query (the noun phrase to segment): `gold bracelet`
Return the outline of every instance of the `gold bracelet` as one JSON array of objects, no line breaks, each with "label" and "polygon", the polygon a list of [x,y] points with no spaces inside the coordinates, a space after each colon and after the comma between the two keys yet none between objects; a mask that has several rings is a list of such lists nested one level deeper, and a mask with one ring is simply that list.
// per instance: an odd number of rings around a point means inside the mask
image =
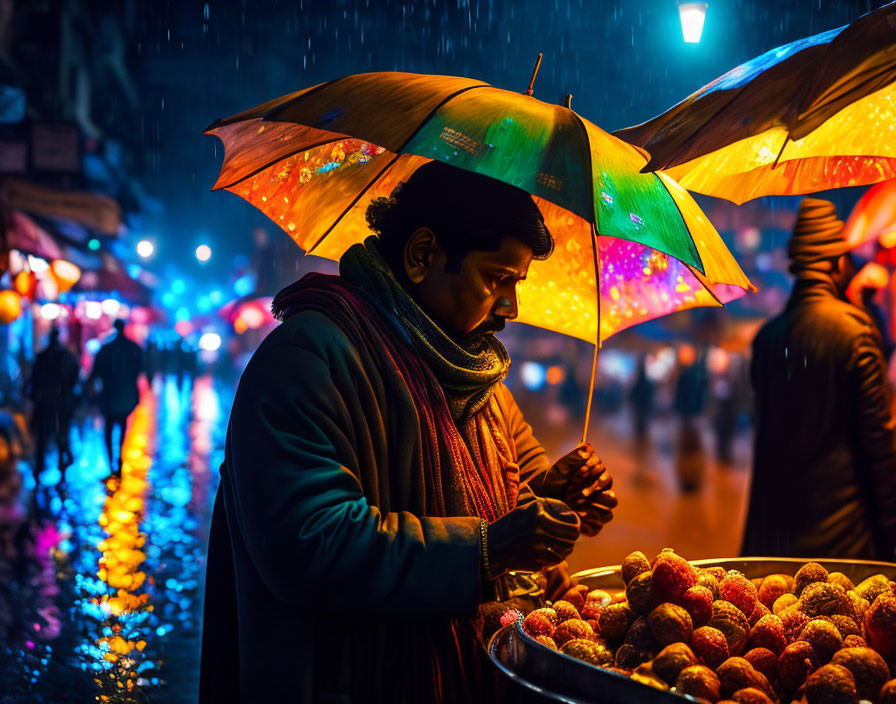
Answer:
[{"label": "gold bracelet", "polygon": [[488,581],[490,578],[490,568],[488,552],[488,539],[487,541],[488,524],[485,519],[480,519],[480,543],[481,565],[484,581]]}]

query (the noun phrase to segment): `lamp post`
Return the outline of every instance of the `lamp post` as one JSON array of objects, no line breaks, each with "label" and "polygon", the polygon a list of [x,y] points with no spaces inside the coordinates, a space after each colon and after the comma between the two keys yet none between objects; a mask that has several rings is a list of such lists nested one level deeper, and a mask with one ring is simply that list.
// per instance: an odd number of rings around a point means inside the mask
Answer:
[{"label": "lamp post", "polygon": [[708,5],[704,2],[680,2],[678,7],[682,29],[683,38],[686,43],[699,43],[702,35],[706,12]]}]

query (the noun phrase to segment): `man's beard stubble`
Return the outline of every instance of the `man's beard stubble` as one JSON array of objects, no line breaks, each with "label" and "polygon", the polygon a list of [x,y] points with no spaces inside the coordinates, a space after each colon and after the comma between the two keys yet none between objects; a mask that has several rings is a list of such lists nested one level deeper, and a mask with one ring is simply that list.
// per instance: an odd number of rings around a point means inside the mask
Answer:
[{"label": "man's beard stubble", "polygon": [[486,320],[468,333],[464,335],[458,340],[458,344],[469,352],[474,353],[478,353],[488,346],[490,337],[504,329],[506,324],[506,320],[499,317],[491,317]]}]

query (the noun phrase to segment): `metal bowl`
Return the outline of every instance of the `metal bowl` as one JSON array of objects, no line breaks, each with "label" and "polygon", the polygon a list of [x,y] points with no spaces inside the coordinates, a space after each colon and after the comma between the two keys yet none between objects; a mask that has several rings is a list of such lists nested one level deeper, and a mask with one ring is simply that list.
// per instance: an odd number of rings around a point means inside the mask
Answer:
[{"label": "metal bowl", "polygon": [[[577,704],[693,704],[694,699],[673,691],[662,691],[637,682],[624,675],[596,667],[538,643],[523,631],[521,619],[501,629],[492,638],[489,645],[489,655],[493,663],[509,680],[528,692],[528,701],[555,702]],[[743,572],[748,578],[761,577],[775,573],[793,574],[811,558],[776,558],[756,557],[701,560],[691,562],[698,567],[718,566]],[[883,574],[896,581],[896,564],[892,563],[857,560],[823,560],[818,560],[829,572],[840,571],[857,583],[872,575]],[[574,575],[580,584],[610,592],[624,589],[620,565],[583,571]]]}]

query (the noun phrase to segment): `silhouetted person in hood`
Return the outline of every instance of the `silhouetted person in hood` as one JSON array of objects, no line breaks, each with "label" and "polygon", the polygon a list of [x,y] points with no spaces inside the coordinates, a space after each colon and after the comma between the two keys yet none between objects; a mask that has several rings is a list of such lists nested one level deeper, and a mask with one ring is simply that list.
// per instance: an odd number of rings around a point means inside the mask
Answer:
[{"label": "silhouetted person in hood", "polygon": [[743,548],[745,555],[883,559],[893,560],[896,547],[896,421],[892,415],[881,339],[874,323],[865,311],[846,301],[845,292],[855,271],[833,203],[807,198],[802,203],[789,248],[790,268],[797,278],[785,310],[761,329],[753,343],[752,382],[755,393],[757,424],[752,488]]}]

